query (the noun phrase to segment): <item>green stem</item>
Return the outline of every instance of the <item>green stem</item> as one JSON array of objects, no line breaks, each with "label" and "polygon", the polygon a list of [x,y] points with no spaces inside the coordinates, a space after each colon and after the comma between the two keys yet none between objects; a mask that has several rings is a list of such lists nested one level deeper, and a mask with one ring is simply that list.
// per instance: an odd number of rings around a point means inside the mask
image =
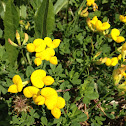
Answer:
[{"label": "green stem", "polygon": [[26,64],[27,64],[27,61],[24,55],[23,50],[24,49],[21,49],[21,53]]},{"label": "green stem", "polygon": [[29,52],[27,52],[26,55],[29,65],[33,64],[32,63],[30,59]]}]

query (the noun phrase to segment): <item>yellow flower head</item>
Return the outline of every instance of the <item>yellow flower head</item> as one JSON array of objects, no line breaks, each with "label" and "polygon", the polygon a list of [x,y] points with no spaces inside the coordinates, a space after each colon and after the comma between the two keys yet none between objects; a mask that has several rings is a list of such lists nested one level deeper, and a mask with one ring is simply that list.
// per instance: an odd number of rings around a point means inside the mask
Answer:
[{"label": "yellow flower head", "polygon": [[24,97],[30,98],[34,96],[32,95],[40,95],[40,90],[37,88],[33,86],[29,86],[25,88],[24,87],[23,94],[26,96]]},{"label": "yellow flower head", "polygon": [[120,19],[121,22],[126,23],[126,16],[120,15],[119,19]]},{"label": "yellow flower head", "polygon": [[28,52],[34,52],[35,51],[35,47],[33,43],[29,43],[29,45],[28,43],[26,47]]},{"label": "yellow flower head", "polygon": [[44,85],[43,79],[46,75],[46,72],[44,70],[38,69],[39,70],[35,70],[31,75],[31,79],[32,85],[33,85],[38,88],[42,88]]},{"label": "yellow flower head", "polygon": [[51,114],[57,119],[59,119],[61,115],[61,110],[59,108],[55,107],[55,108],[51,110]]},{"label": "yellow flower head", "polygon": [[43,96],[39,95],[33,95],[33,100],[35,103],[35,104],[39,105],[43,105],[45,102],[45,98]]},{"label": "yellow flower head", "polygon": [[15,93],[21,92],[23,88],[22,80],[21,79],[19,75],[15,75],[12,80],[14,84],[13,84],[8,88],[8,92]]},{"label": "yellow flower head", "polygon": [[118,43],[120,43],[126,40],[125,39],[123,36],[118,36],[120,35],[120,31],[117,29],[115,28],[111,30],[111,35],[112,39]]},{"label": "yellow flower head", "polygon": [[54,79],[50,76],[47,76],[43,78],[43,80],[44,84],[48,86],[49,85],[53,84],[54,83]]},{"label": "yellow flower head", "polygon": [[35,52],[40,52],[44,50],[45,50],[46,46],[46,44],[43,39],[35,39],[33,42],[33,43],[35,47]]},{"label": "yellow flower head", "polygon": [[34,63],[36,63],[34,64],[38,66],[42,64],[42,60],[39,58],[35,58]]},{"label": "yellow flower head", "polygon": [[57,57],[56,56],[52,56],[54,57],[51,57],[49,61],[50,61],[51,64],[57,65],[58,63]]},{"label": "yellow flower head", "polygon": [[95,0],[87,0],[87,6],[90,6],[94,4]]}]

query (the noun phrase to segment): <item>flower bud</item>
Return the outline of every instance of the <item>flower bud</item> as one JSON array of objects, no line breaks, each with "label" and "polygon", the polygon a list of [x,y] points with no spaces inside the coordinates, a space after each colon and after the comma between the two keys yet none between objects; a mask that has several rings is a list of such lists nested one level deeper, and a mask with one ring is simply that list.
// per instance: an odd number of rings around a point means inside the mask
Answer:
[{"label": "flower bud", "polygon": [[9,37],[8,42],[13,46],[18,47],[18,45],[12,41],[11,40]]},{"label": "flower bud", "polygon": [[16,33],[16,38],[20,47],[21,44],[20,40],[20,36],[17,30]]}]

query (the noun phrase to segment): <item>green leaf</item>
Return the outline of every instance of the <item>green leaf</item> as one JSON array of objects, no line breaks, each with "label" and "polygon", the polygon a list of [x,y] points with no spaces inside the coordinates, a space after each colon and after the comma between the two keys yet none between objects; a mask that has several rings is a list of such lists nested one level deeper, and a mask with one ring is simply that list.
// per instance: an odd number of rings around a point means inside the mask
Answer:
[{"label": "green leaf", "polygon": [[57,0],[57,1],[54,6],[54,11],[56,15],[68,2],[68,0]]},{"label": "green leaf", "polygon": [[69,92],[66,92],[64,95],[64,99],[67,101],[69,101],[70,97]]},{"label": "green leaf", "polygon": [[51,1],[52,0],[43,0],[40,7],[37,12],[36,16],[35,17],[35,37],[38,38],[43,38],[47,36],[47,35],[51,33],[54,27],[55,18],[54,17],[54,10],[53,5]]},{"label": "green leaf", "polygon": [[47,125],[48,120],[47,119],[46,117],[41,117],[41,124]]},{"label": "green leaf", "polygon": [[4,28],[5,45],[6,50],[8,58],[9,62],[10,60],[10,65],[13,66],[14,66],[14,62],[17,60],[18,54],[18,50],[16,48],[9,44],[8,39],[9,38],[13,41],[14,41],[16,30],[19,24],[19,15],[14,4],[13,4],[11,0],[8,0],[7,4],[6,5],[6,10],[4,20],[4,26],[5,30]]},{"label": "green leaf", "polygon": [[26,76],[29,77],[30,77],[32,73],[34,70],[35,69],[31,66],[28,66],[26,70]]}]

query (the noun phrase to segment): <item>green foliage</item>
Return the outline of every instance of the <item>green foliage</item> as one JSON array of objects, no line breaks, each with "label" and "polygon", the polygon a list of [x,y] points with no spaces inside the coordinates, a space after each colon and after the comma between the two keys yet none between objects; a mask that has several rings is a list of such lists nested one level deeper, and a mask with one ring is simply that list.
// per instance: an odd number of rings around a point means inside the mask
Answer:
[{"label": "green foliage", "polygon": [[14,66],[15,61],[17,60],[18,54],[18,50],[16,48],[9,44],[8,40],[9,38],[13,41],[14,41],[16,30],[19,24],[19,15],[16,9],[16,8],[11,0],[9,0],[6,5],[6,10],[4,20],[4,26],[5,30],[4,28],[5,35],[4,33],[5,41],[5,46],[6,52],[8,57],[7,57],[10,63],[11,68],[13,66]]},{"label": "green foliage", "polygon": [[[34,126],[38,125],[47,126],[75,126],[90,125],[92,126],[125,125],[125,118],[126,112],[125,110],[126,94],[120,90],[114,85],[112,75],[113,70],[121,66],[126,64],[122,57],[117,66],[106,66],[105,61],[102,63],[96,61],[102,61],[102,59],[106,57],[110,58],[115,57],[122,53],[119,49],[123,44],[125,42],[117,43],[111,38],[111,31],[114,27],[120,30],[122,36],[126,39],[126,24],[120,21],[119,16],[126,14],[125,9],[126,4],[125,0],[120,1],[114,0],[110,0],[94,1],[98,6],[98,10],[94,11],[92,6],[88,6],[88,17],[79,16],[80,9],[84,10],[87,7],[86,0],[83,1],[77,0],[8,0],[1,0],[0,3],[0,72],[0,112],[3,113],[0,117],[0,126],[8,125],[21,126]],[[45,105],[40,106],[35,104],[32,98],[26,99],[26,107],[22,106],[25,111],[18,111],[15,101],[16,96],[25,98],[23,91],[13,94],[8,92],[8,88],[13,84],[12,78],[16,75],[20,75],[23,82],[29,81],[28,86],[31,86],[30,78],[33,71],[38,69],[42,69],[46,71],[47,76],[52,76],[56,82],[49,86],[53,88],[57,91],[58,95],[65,99],[65,107],[61,109],[61,115],[59,119],[53,117],[50,110],[47,109]],[[37,38],[43,38],[47,36],[53,40],[58,39],[62,40],[59,47],[55,49],[55,55],[58,60],[58,64],[55,65],[43,60],[41,65],[36,66],[34,62],[35,56],[35,52],[31,53],[27,52],[26,47],[28,43],[32,43]],[[87,22],[88,18],[92,19],[96,15],[101,22],[107,22],[112,26],[104,32],[94,32],[88,27]],[[14,43],[18,44],[15,34],[17,30],[20,35],[21,45],[26,37],[23,33],[28,33],[28,40],[25,44],[14,47],[8,41],[9,37]],[[121,84],[126,80],[124,76],[120,82]],[[18,107],[22,104],[18,103]]]},{"label": "green foliage", "polygon": [[52,4],[51,0],[43,0],[40,7],[39,8],[36,15],[35,16],[35,37],[38,38],[43,38],[45,37],[53,30],[54,26],[54,20],[55,22],[54,17],[54,8]]}]

